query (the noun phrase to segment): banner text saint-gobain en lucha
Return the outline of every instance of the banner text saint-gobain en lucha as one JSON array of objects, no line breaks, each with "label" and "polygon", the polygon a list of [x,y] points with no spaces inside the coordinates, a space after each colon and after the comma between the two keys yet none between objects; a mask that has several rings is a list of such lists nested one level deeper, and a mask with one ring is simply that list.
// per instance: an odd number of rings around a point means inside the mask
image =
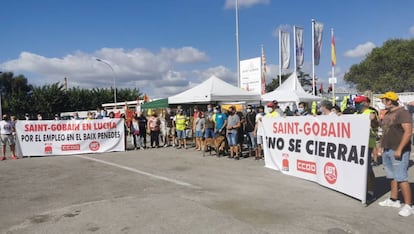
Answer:
[{"label": "banner text saint-gobain en lucha", "polygon": [[60,155],[75,154],[97,152],[124,151],[124,125],[122,119],[103,119],[101,120],[74,120],[68,121],[64,120],[58,121],[18,121],[16,125],[17,138],[19,146],[23,156],[31,156]]}]

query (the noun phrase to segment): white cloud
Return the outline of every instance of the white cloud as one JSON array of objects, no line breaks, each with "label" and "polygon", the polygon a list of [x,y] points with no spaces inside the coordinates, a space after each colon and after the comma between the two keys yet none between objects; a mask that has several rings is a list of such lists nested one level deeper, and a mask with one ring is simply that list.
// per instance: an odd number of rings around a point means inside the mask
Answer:
[{"label": "white cloud", "polygon": [[349,50],[345,52],[345,56],[351,58],[356,58],[363,57],[370,53],[376,46],[374,43],[370,42],[366,42],[366,43],[358,45],[356,48]]},{"label": "white cloud", "polygon": [[411,26],[409,29],[410,35],[413,36],[414,36],[414,26]]},{"label": "white cloud", "polygon": [[[251,7],[255,5],[262,4],[269,4],[270,2],[270,0],[239,0],[238,3],[238,7],[241,8],[247,8]],[[224,8],[227,9],[234,9],[236,4],[236,0],[226,0]]]},{"label": "white cloud", "polygon": [[[156,53],[140,48],[130,50],[126,50],[121,48],[103,48],[90,54],[79,51],[65,56],[61,58],[51,58],[29,52],[22,52],[17,59],[7,61],[0,65],[1,70],[14,72],[16,74],[30,74],[30,76],[26,75],[30,84],[38,86],[63,81],[64,76],[68,78],[68,87],[95,88],[107,88],[112,87],[115,79],[117,88],[139,88],[141,92],[149,93],[163,97],[176,93],[177,91],[189,86],[190,80],[195,78],[196,73],[189,71],[175,71],[176,66],[203,62],[208,61],[208,57],[204,52],[192,47],[183,47],[181,48],[164,48]],[[96,60],[96,57],[106,62],[114,69],[113,73],[109,66]]]}]

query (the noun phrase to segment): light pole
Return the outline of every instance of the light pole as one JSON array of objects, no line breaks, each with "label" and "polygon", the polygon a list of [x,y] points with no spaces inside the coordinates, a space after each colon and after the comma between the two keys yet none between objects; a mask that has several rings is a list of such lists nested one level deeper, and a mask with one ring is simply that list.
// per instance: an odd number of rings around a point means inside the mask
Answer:
[{"label": "light pole", "polygon": [[117,102],[116,85],[116,74],[112,66],[107,62],[101,59],[97,58],[96,57],[96,61],[101,62],[105,64],[111,69],[113,73],[113,77],[114,91],[114,100],[115,110],[117,107]]}]

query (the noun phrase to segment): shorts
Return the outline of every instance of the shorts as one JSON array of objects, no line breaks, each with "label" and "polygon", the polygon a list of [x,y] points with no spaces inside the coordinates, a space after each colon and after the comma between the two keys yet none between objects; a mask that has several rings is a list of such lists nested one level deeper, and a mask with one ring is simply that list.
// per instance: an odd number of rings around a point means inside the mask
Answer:
[{"label": "shorts", "polygon": [[403,151],[403,152],[400,158],[402,160],[396,160],[394,156],[394,150],[390,149],[384,149],[382,156],[383,158],[383,163],[386,175],[386,178],[395,180],[398,182],[403,182],[408,181],[408,170],[410,155],[410,151]]},{"label": "shorts", "polygon": [[1,134],[1,138],[0,143],[2,146],[5,145],[15,145],[15,137],[11,134]]},{"label": "shorts", "polygon": [[238,140],[237,135],[239,134],[230,132],[227,135],[228,145],[231,146],[236,146],[238,144]]},{"label": "shorts", "polygon": [[203,132],[201,131],[196,131],[195,133],[195,137],[198,138],[202,138],[203,136]]},{"label": "shorts", "polygon": [[264,144],[263,143],[263,136],[259,135],[257,135],[257,139],[255,140],[257,140],[257,144],[260,145]]},{"label": "shorts", "polygon": [[173,127],[167,127],[166,129],[166,133],[168,136],[172,136],[175,135],[175,128]]},{"label": "shorts", "polygon": [[214,129],[212,128],[206,128],[204,137],[207,138],[215,138],[215,136]]},{"label": "shorts", "polygon": [[177,139],[186,139],[186,130],[176,130],[177,135]]}]

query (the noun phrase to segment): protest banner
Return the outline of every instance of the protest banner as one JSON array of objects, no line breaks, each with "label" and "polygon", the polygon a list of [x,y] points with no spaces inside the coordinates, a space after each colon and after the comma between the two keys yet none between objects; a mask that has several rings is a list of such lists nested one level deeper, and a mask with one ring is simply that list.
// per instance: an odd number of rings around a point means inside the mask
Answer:
[{"label": "protest banner", "polygon": [[263,118],[263,125],[264,138],[263,147],[265,159],[265,167],[280,171],[285,174],[316,182],[327,187],[338,191],[358,199],[365,203],[366,198],[367,166],[370,162],[368,160],[368,143],[370,122],[368,115],[344,115],[340,116],[310,116]]},{"label": "protest banner", "polygon": [[23,156],[37,156],[60,155],[109,152],[114,151],[124,151],[124,119],[98,119],[96,120],[67,120],[45,121],[18,121],[16,124],[16,133],[19,149]]}]

